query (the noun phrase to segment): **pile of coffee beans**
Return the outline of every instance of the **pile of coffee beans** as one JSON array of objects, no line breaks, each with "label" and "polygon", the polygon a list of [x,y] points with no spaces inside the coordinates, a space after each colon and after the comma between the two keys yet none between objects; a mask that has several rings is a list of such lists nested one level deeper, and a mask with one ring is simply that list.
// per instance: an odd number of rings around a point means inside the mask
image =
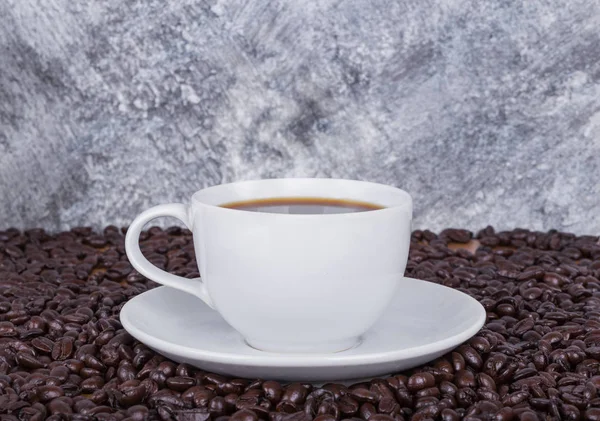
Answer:
[{"label": "pile of coffee beans", "polygon": [[[360,419],[375,421],[478,420],[510,421],[575,420],[600,421],[600,245],[598,237],[575,235],[553,231],[542,233],[519,229],[496,233],[491,226],[474,235],[466,230],[448,229],[437,235],[428,231],[414,231],[407,272],[410,276],[456,288],[478,299],[488,312],[486,326],[473,338],[438,360],[413,370],[355,385],[328,384],[319,386],[298,383],[284,384],[268,379],[236,379],[210,373],[163,358],[129,336],[119,323],[119,311],[128,299],[156,286],[131,268],[124,251],[124,230],[110,225],[101,234],[84,227],[52,235],[38,229],[21,232],[15,229],[0,231],[0,419],[6,420],[135,420],[294,421]],[[180,276],[199,277],[189,230],[152,228],[141,236],[141,249],[152,263]]]}]

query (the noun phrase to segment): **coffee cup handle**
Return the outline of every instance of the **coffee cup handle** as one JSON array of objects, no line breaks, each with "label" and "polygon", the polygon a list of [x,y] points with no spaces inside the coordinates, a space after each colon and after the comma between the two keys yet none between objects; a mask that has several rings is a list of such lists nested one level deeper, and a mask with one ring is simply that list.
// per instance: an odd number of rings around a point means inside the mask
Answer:
[{"label": "coffee cup handle", "polygon": [[145,224],[154,219],[167,216],[174,217],[181,220],[189,229],[191,225],[187,206],[180,203],[175,203],[156,206],[145,211],[135,218],[128,229],[125,240],[125,247],[127,255],[131,264],[138,272],[151,280],[166,286],[181,290],[196,296],[206,303],[209,307],[214,308],[214,305],[209,295],[205,284],[201,278],[190,279],[171,274],[157,267],[147,260],[142,253],[139,244],[139,236]]}]

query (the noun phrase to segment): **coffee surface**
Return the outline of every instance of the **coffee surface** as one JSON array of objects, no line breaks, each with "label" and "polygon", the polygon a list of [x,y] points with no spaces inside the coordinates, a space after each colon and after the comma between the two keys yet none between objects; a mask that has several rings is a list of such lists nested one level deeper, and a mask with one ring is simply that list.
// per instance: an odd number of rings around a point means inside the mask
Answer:
[{"label": "coffee surface", "polygon": [[287,214],[333,214],[363,212],[368,211],[383,209],[383,207],[373,203],[344,199],[305,197],[280,197],[276,198],[256,199],[245,201],[232,202],[221,205],[221,207],[255,212]]},{"label": "coffee surface", "polygon": [[[350,385],[297,383],[285,384],[269,379],[238,379],[207,372],[165,358],[128,335],[120,323],[119,312],[125,301],[158,285],[132,269],[125,256],[123,231],[111,226],[99,233],[83,227],[52,234],[36,228],[24,232],[14,229],[0,230],[0,420],[97,420],[310,421],[368,420],[372,421],[477,420],[501,421],[600,420],[600,244],[598,236],[581,236],[553,231],[546,233],[523,230],[496,232],[490,226],[474,236],[467,230],[450,229],[437,235],[429,231],[413,231],[406,275],[461,290],[479,300],[488,313],[485,326],[475,336],[438,359],[410,370]],[[152,263],[180,276],[199,278],[191,231],[174,227],[164,230],[154,227],[140,234],[141,249]],[[424,302],[422,313],[430,311]]]}]

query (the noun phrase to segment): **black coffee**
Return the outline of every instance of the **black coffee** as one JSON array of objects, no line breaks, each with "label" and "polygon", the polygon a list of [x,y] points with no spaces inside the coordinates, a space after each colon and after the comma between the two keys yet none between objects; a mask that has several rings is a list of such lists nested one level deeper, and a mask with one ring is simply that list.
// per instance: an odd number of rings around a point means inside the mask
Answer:
[{"label": "black coffee", "polygon": [[305,197],[294,197],[290,198],[272,198],[233,202],[221,205],[221,207],[255,212],[288,214],[333,214],[363,212],[382,209],[384,207],[372,203],[342,199]]}]

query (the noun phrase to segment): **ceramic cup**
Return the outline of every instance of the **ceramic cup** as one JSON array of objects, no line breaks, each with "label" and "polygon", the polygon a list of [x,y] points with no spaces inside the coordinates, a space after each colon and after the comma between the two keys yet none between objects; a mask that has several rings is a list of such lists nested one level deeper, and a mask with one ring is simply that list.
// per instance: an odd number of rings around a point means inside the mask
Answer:
[{"label": "ceramic cup", "polygon": [[[401,284],[408,257],[412,214],[412,199],[407,192],[394,187],[369,182],[335,179],[268,179],[219,185],[201,190],[193,194],[190,205],[176,203],[156,206],[140,214],[128,228],[125,244],[130,262],[137,271],[155,282],[193,294],[216,311],[243,336],[247,344],[260,350],[285,353],[324,353],[340,351],[353,347],[382,314]],[[153,265],[142,255],[139,245],[139,235],[145,224],[157,217],[171,216],[179,219],[192,231],[195,251],[201,278],[189,279],[170,274]],[[384,209],[352,213],[326,214],[283,214],[254,212],[219,207],[231,202],[284,197],[307,197],[343,199],[375,203]]]}]

